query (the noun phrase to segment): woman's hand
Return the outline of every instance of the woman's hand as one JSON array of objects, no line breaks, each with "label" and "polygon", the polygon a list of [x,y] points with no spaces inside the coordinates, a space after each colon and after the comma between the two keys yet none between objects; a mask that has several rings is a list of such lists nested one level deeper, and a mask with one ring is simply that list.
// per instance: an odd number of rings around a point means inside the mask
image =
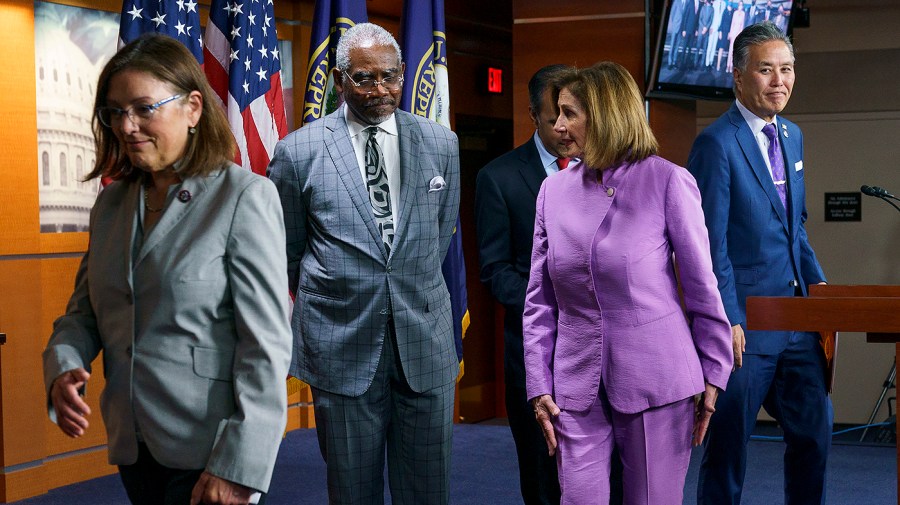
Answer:
[{"label": "woman's hand", "polygon": [[694,446],[699,446],[703,441],[708,428],[711,417],[715,410],[715,405],[718,393],[718,388],[706,382],[705,387],[705,392],[694,397],[695,407],[695,417],[692,435],[692,442]]},{"label": "woman's hand", "polygon": [[56,423],[65,434],[73,438],[83,435],[89,425],[86,416],[91,414],[91,409],[83,399],[79,392],[86,384],[91,375],[83,368],[76,368],[59,375],[52,383],[50,391],[50,400],[56,415]]},{"label": "woman's hand", "polygon": [[191,496],[190,505],[248,505],[250,498],[253,493],[251,489],[241,485],[215,476],[209,473],[204,471],[193,489]]},{"label": "woman's hand", "polygon": [[554,428],[550,417],[555,417],[559,415],[560,410],[553,400],[551,395],[542,395],[531,400],[534,410],[536,419],[540,426],[547,444],[549,456],[554,456],[557,446]]}]

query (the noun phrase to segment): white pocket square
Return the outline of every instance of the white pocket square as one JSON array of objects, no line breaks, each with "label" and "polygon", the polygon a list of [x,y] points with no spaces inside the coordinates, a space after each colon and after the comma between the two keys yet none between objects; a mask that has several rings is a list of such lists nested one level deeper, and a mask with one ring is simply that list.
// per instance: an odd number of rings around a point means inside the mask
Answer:
[{"label": "white pocket square", "polygon": [[445,180],[440,176],[436,176],[430,180],[428,192],[435,192],[443,190],[446,186]]},{"label": "white pocket square", "polygon": [[803,170],[803,161],[801,160],[802,161],[797,161],[794,166],[796,172]]}]

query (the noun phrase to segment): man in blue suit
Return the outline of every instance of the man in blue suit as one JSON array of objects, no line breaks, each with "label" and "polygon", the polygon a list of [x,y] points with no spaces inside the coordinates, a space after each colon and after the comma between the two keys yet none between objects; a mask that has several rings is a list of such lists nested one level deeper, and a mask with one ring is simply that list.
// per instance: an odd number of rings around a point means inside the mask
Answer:
[{"label": "man in blue suit", "polygon": [[824,504],[826,462],[830,444],[833,413],[825,382],[825,358],[817,333],[782,331],[746,331],[745,303],[748,296],[806,296],[808,285],[826,281],[810,245],[804,224],[806,220],[802,133],[796,125],[778,116],[789,100],[794,80],[794,55],[790,40],[771,21],[746,27],[734,43],[734,89],[737,99],[732,108],[700,134],[694,144],[687,164],[700,187],[715,269],[725,309],[733,328],[735,367],[726,391],[720,395],[707,437],[698,483],[698,504],[740,504],[749,441],[761,406],[780,423],[785,435],[785,504]]}]

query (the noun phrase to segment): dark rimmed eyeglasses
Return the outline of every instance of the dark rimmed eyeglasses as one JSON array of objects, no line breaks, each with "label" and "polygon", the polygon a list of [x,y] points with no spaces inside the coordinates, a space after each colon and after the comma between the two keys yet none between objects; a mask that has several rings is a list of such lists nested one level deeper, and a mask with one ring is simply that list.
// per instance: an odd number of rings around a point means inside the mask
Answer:
[{"label": "dark rimmed eyeglasses", "polygon": [[374,92],[379,85],[390,91],[396,91],[400,89],[404,80],[402,75],[392,75],[384,77],[383,79],[379,81],[371,78],[362,79],[359,81],[354,80],[346,71],[342,71],[343,73],[358,90],[368,93]]},{"label": "dark rimmed eyeglasses", "polygon": [[148,105],[134,105],[125,109],[114,107],[98,107],[96,110],[96,115],[99,121],[106,127],[111,127],[115,124],[120,124],[123,117],[127,116],[130,121],[138,126],[151,120],[157,110],[164,105],[185,96],[182,94],[177,94]]}]

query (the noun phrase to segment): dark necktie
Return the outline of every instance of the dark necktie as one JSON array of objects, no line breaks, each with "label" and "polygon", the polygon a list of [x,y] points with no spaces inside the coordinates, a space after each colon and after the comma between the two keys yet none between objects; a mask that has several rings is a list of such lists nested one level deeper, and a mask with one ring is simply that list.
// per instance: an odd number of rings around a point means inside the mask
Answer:
[{"label": "dark necktie", "polygon": [[560,171],[566,169],[571,159],[572,158],[562,157],[556,159],[556,163]]},{"label": "dark necktie", "polygon": [[786,182],[784,162],[783,156],[781,151],[776,128],[774,124],[766,124],[762,130],[769,140],[769,144],[767,152],[772,172],[772,178],[781,201],[785,209],[787,209],[786,198]]},{"label": "dark necktie", "polygon": [[375,220],[382,238],[386,252],[389,256],[394,235],[394,225],[393,221],[388,180],[385,169],[382,151],[376,139],[377,126],[371,126],[364,129],[368,134],[365,150],[365,164],[367,189],[369,194]]}]

